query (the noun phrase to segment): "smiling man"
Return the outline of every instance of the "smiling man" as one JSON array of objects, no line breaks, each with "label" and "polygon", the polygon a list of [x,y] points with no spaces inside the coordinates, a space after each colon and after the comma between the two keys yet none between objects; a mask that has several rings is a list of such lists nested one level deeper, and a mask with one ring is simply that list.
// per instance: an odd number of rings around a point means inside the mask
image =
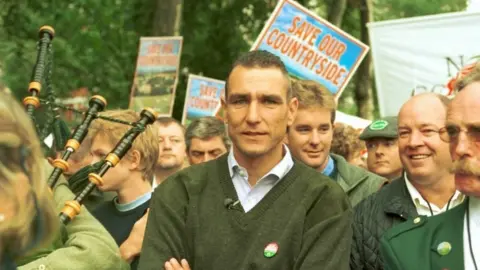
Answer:
[{"label": "smiling man", "polygon": [[396,116],[394,117],[387,117],[374,121],[366,128],[363,131],[359,138],[365,141],[368,153],[367,162],[368,170],[376,174],[391,180],[401,177],[403,171],[403,167],[399,157],[398,146],[398,121]]},{"label": "smiling man", "polygon": [[433,216],[446,211],[462,203],[464,197],[456,190],[453,175],[449,170],[452,164],[449,152],[449,145],[440,138],[439,132],[445,126],[446,110],[450,100],[444,96],[430,93],[414,96],[403,105],[398,115],[398,145],[401,160],[406,172],[403,177],[391,182],[374,195],[368,198],[355,207],[354,232],[354,239],[352,248],[351,265],[351,270],[376,269],[383,269],[383,262],[380,256],[380,239],[387,230],[409,219],[420,215]]},{"label": "smiling man", "polygon": [[293,86],[294,96],[299,100],[299,108],[295,119],[291,127],[289,128],[287,138],[288,144],[293,156],[319,172],[331,178],[342,187],[348,196],[353,207],[362,200],[380,189],[387,180],[349,163],[343,157],[330,152],[333,136],[333,124],[335,120],[336,104],[333,96],[330,91],[318,83],[313,81],[298,81]]},{"label": "smiling man", "polygon": [[279,269],[304,270],[317,269],[348,270],[349,246],[351,242],[351,209],[346,195],[336,183],[300,162],[294,161],[288,149],[283,143],[287,128],[295,118],[298,102],[292,95],[289,77],[285,67],[278,57],[265,51],[250,51],[235,62],[228,78],[223,103],[228,129],[232,142],[232,151],[212,161],[188,168],[170,177],[155,190],[149,216],[140,265],[141,270],[159,269],[162,264],[167,270],[190,269],[208,269],[213,270],[236,269],[252,269],[275,270]]},{"label": "smiling man", "polygon": [[450,145],[450,153],[453,161],[451,172],[455,173],[455,184],[458,190],[468,196],[465,203],[440,215],[427,218],[417,218],[411,222],[407,222],[389,231],[382,240],[382,254],[384,258],[386,267],[393,270],[402,269],[416,270],[431,269],[455,269],[478,270],[480,266],[480,114],[480,62],[472,66],[473,71],[464,75],[456,84],[456,89],[459,93],[455,96],[448,109],[446,127],[440,130],[440,138]]}]

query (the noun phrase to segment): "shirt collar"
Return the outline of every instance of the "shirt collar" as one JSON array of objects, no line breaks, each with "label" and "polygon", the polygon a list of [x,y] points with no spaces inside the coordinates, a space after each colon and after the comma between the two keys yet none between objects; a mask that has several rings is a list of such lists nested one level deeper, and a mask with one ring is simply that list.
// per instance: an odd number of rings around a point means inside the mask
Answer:
[{"label": "shirt collar", "polygon": [[[408,178],[407,174],[408,173],[404,172],[404,176],[407,188],[411,197],[413,201],[416,206],[420,205],[429,208],[428,203],[427,205],[426,201],[419,192],[413,185]],[[457,201],[461,202],[463,201],[465,196],[460,192],[456,189],[455,193],[451,199],[452,203]]]},{"label": "shirt collar", "polygon": [[[280,179],[284,177],[293,166],[294,163],[290,151],[286,145],[283,145],[283,147],[285,154],[280,162],[259,180],[264,178],[269,175],[274,175]],[[238,163],[235,158],[233,151],[233,147],[231,147],[228,156],[228,166],[230,175],[232,178],[238,169],[243,169]]]},{"label": "shirt collar", "polygon": [[326,175],[327,176],[331,176],[335,168],[335,166],[333,158],[332,159],[330,155],[327,156],[328,160],[327,164],[326,166],[322,172],[322,174]]},{"label": "shirt collar", "polygon": [[151,196],[151,192],[148,192],[143,195],[139,197],[133,201],[128,203],[122,204],[118,203],[118,197],[115,197],[114,199],[114,203],[117,210],[121,212],[126,212],[136,208],[137,207],[141,205],[147,201],[150,200]]}]

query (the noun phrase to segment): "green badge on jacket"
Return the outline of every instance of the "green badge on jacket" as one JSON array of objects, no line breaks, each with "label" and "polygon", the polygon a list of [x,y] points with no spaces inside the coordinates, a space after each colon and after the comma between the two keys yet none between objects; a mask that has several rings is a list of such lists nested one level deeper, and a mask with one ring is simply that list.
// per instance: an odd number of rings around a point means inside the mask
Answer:
[{"label": "green badge on jacket", "polygon": [[264,251],[264,255],[266,258],[270,258],[275,256],[277,254],[278,250],[278,245],[275,243],[270,243],[265,247]]},{"label": "green badge on jacket", "polygon": [[450,252],[452,248],[451,244],[448,242],[442,242],[437,246],[437,250],[438,254],[444,256],[450,253]]}]

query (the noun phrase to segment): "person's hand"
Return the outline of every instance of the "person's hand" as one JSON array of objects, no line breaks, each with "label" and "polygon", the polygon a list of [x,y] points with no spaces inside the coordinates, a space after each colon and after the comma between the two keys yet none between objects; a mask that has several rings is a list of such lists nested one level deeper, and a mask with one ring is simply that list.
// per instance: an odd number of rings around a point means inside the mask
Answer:
[{"label": "person's hand", "polygon": [[182,259],[180,263],[174,258],[173,258],[166,262],[165,263],[165,270],[191,270],[191,269],[187,261],[188,260]]},{"label": "person's hand", "polygon": [[120,253],[122,258],[129,263],[131,263],[135,257],[140,254],[143,243],[144,236],[147,222],[148,218],[149,209],[148,208],[145,215],[135,223],[129,236],[122,244],[120,247]]}]

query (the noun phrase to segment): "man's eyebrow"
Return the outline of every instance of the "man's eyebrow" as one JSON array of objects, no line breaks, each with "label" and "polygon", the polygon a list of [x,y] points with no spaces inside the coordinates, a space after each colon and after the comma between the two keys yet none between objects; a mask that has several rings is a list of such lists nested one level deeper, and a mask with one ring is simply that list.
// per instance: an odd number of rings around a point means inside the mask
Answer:
[{"label": "man's eyebrow", "polygon": [[228,98],[228,99],[237,98],[246,98],[250,95],[247,94],[235,93],[231,94],[230,94]]},{"label": "man's eyebrow", "polygon": [[261,98],[266,99],[272,99],[281,101],[282,99],[282,97],[280,95],[276,94],[263,94],[262,93]]}]

